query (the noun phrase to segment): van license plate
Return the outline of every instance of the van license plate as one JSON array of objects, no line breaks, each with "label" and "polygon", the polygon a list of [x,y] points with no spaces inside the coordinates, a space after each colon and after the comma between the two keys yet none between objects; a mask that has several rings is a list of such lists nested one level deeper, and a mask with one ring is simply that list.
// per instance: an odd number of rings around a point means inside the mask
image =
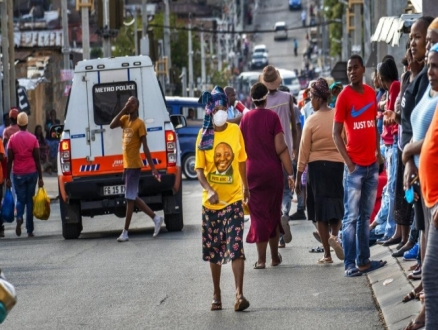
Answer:
[{"label": "van license plate", "polygon": [[103,189],[104,195],[115,195],[124,194],[125,192],[125,186],[123,185],[115,185],[113,186],[104,186]]}]

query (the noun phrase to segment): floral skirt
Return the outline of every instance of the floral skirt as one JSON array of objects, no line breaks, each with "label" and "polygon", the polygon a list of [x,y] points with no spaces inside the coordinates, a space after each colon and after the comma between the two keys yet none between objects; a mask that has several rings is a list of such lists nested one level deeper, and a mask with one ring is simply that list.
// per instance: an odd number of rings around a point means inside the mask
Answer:
[{"label": "floral skirt", "polygon": [[241,258],[245,259],[243,244],[244,218],[243,204],[242,201],[238,201],[220,210],[212,210],[202,206],[202,248],[203,260],[220,265],[226,263],[230,260]]}]

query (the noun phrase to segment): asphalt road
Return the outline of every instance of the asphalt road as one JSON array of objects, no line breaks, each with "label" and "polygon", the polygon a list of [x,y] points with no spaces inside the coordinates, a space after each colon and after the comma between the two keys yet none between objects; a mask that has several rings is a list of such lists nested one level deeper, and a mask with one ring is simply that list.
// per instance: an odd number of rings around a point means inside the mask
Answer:
[{"label": "asphalt road", "polygon": [[124,221],[111,215],[84,219],[84,232],[78,240],[67,241],[62,238],[58,204],[52,204],[52,214],[48,221],[36,221],[35,238],[16,237],[13,224],[6,226],[6,238],[0,241],[0,264],[9,279],[16,287],[19,301],[0,329],[221,329],[364,329],[384,329],[366,277],[344,278],[342,262],[336,260],[331,266],[320,266],[315,263],[322,255],[309,253],[308,249],[317,245],[311,234],[313,226],[307,221],[291,222],[294,239],[282,252],[283,264],[276,268],[255,271],[251,266],[256,260],[256,249],[254,245],[245,244],[247,258],[244,291],[251,305],[247,312],[237,313],[233,311],[234,295],[234,283],[230,265],[224,265],[222,283],[223,311],[210,312],[212,289],[209,267],[201,258],[201,233],[200,222],[201,188],[198,182],[184,180],[184,216],[185,226],[183,232],[167,233],[165,229],[157,238],[153,239],[152,221],[143,215],[135,215],[128,243],[116,243]]},{"label": "asphalt road", "polygon": [[[274,33],[258,33],[255,38],[254,45],[263,44],[267,46],[269,57],[269,64],[282,69],[292,70],[297,69],[303,69],[302,56],[306,43],[306,33],[310,32],[309,27],[288,31],[288,40],[274,40]],[[285,21],[288,28],[301,27],[301,10],[289,11],[288,0],[259,0],[260,8],[257,14],[257,30],[273,30],[276,22]],[[293,46],[293,40],[295,37],[298,42],[298,56],[294,57]],[[307,5],[311,1],[303,0],[303,7],[307,9]]]}]

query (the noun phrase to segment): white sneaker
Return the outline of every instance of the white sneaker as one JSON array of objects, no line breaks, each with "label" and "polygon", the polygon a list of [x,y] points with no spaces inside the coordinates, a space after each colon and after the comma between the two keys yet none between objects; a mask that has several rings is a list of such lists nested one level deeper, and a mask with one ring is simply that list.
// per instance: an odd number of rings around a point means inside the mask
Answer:
[{"label": "white sneaker", "polygon": [[160,216],[156,215],[153,220],[154,224],[155,224],[155,228],[154,232],[153,237],[155,237],[159,234],[161,227],[162,223],[163,225],[164,218]]},{"label": "white sneaker", "polygon": [[128,232],[129,231],[123,230],[122,233],[117,239],[118,242],[124,242],[129,241]]}]

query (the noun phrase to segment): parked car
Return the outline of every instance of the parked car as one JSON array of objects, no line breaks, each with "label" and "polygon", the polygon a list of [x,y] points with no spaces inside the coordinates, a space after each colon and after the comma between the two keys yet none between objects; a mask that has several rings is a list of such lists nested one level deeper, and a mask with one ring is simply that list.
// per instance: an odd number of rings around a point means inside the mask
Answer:
[{"label": "parked car", "polygon": [[251,69],[263,68],[269,64],[267,56],[261,53],[254,53],[252,57],[251,64]]},{"label": "parked car", "polygon": [[293,71],[282,69],[278,69],[281,77],[282,77],[282,84],[288,87],[291,93],[295,96],[297,96],[300,90],[300,83],[296,75],[297,74]]},{"label": "parked car", "polygon": [[275,29],[274,40],[287,40],[288,36],[286,23],[284,21],[281,21],[276,23],[275,22],[274,31]]},{"label": "parked car", "polygon": [[302,9],[302,7],[301,0],[289,0],[289,10],[298,10]]},{"label": "parked car", "polygon": [[268,57],[268,51],[266,45],[262,44],[258,45],[256,45],[253,49],[253,54],[262,54],[267,57]]},{"label": "parked car", "polygon": [[181,115],[186,118],[187,126],[180,128],[176,127],[176,132],[179,140],[181,152],[181,163],[182,171],[186,178],[192,180],[196,179],[197,177],[195,169],[195,159],[196,141],[198,133],[203,124],[204,114],[204,107],[197,102],[199,98],[189,97],[174,97],[166,96],[166,104],[169,115]]}]

